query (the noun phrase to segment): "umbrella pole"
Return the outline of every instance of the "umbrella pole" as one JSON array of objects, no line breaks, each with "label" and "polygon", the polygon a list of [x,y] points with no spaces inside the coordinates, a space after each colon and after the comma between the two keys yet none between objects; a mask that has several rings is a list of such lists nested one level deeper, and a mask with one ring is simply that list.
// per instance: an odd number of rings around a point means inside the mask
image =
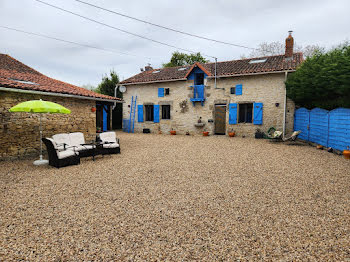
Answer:
[{"label": "umbrella pole", "polygon": [[40,125],[39,123],[40,141],[40,156],[39,160],[34,161],[33,165],[44,165],[48,164],[48,160],[44,160],[42,154],[42,114],[40,113],[39,121]]},{"label": "umbrella pole", "polygon": [[40,160],[41,160],[43,159],[42,154],[42,119],[41,115],[43,114],[40,114]]}]

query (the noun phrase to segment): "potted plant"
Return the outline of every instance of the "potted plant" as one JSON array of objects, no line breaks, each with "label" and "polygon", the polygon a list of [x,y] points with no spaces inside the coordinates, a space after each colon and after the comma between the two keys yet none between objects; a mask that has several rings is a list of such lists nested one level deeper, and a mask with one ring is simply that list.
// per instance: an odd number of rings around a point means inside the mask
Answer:
[{"label": "potted plant", "polygon": [[176,131],[174,129],[173,131],[173,127],[170,132],[171,135],[176,135]]},{"label": "potted plant", "polygon": [[203,136],[209,136],[209,131],[206,131],[206,129],[204,129],[203,134]]},{"label": "potted plant", "polygon": [[235,136],[235,132],[232,128],[231,131],[228,133],[229,137],[234,137]]},{"label": "potted plant", "polygon": [[350,159],[350,151],[348,146],[346,151],[345,149],[343,152],[343,154],[345,159]]}]

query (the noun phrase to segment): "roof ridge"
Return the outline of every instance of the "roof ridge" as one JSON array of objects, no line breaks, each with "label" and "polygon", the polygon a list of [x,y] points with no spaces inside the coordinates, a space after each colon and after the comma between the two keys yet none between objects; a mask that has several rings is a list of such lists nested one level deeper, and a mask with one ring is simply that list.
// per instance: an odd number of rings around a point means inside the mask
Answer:
[{"label": "roof ridge", "polygon": [[27,65],[13,57],[8,54],[4,54],[4,55],[9,57],[11,59],[25,66],[26,67],[30,68],[32,70],[41,75],[43,75],[42,73]]}]

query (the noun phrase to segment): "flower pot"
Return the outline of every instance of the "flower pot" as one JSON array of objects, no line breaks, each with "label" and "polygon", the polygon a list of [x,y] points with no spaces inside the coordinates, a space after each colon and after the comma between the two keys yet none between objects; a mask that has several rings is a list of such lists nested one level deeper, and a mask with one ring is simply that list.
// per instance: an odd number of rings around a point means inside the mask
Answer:
[{"label": "flower pot", "polygon": [[345,159],[350,159],[350,150],[344,150],[343,153]]},{"label": "flower pot", "polygon": [[91,110],[91,112],[96,112],[96,107],[92,107]]},{"label": "flower pot", "polygon": [[230,132],[228,133],[229,137],[234,137],[235,136],[235,132]]},{"label": "flower pot", "polygon": [[176,135],[176,131],[175,130],[171,130],[170,133],[172,135]]},{"label": "flower pot", "polygon": [[317,145],[316,148],[322,150],[323,150],[323,146],[321,145]]},{"label": "flower pot", "polygon": [[158,131],[158,134],[162,134],[162,131]]},{"label": "flower pot", "polygon": [[209,131],[203,131],[203,136],[209,136]]}]

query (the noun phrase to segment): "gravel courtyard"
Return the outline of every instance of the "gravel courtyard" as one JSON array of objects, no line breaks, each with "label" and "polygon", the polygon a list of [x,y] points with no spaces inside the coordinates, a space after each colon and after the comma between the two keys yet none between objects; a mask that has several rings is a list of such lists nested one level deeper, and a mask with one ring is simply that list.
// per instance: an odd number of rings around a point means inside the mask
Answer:
[{"label": "gravel courtyard", "polygon": [[231,138],[221,136],[201,137],[116,133],[121,140],[121,155],[98,157],[94,163],[90,158],[82,160],[81,165],[58,169],[50,167],[35,167],[28,161],[0,162],[0,261],[17,261],[21,260],[38,261],[187,261],[191,260],[210,261],[254,261],[258,260],[301,261],[350,261],[350,162],[339,156],[307,146],[272,144],[267,141],[244,138]]}]

